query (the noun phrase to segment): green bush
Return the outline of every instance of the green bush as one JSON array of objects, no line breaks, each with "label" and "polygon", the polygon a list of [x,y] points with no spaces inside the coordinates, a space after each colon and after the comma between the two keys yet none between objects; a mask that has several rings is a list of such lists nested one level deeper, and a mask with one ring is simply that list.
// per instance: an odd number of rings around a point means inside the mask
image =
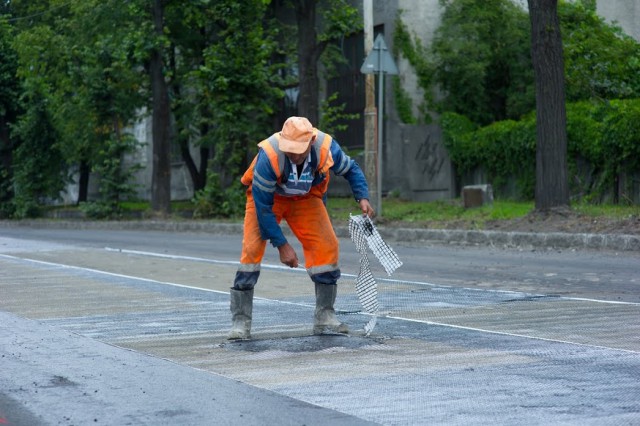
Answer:
[{"label": "green bush", "polygon": [[121,217],[122,213],[120,202],[133,198],[138,187],[133,178],[134,173],[140,169],[142,165],[136,164],[127,167],[123,164],[125,155],[135,152],[139,142],[132,135],[126,134],[119,138],[113,136],[105,141],[99,152],[97,161],[92,170],[100,174],[99,200],[80,204],[80,208],[89,218],[102,219],[109,218],[113,219]]},{"label": "green bush", "polygon": [[594,165],[603,163],[603,155],[601,142],[602,126],[602,108],[598,108],[596,103],[589,101],[566,104],[567,118],[567,132],[568,144],[567,146],[569,158],[574,158],[581,156]]},{"label": "green bush", "polygon": [[10,210],[14,218],[20,219],[40,216],[42,212],[42,205],[50,201],[59,199],[66,182],[66,166],[58,142],[58,136],[52,124],[51,117],[41,93],[36,92],[25,101],[26,110],[14,127],[12,134],[19,142],[13,152],[13,178],[11,183],[14,195],[12,208],[3,210]]},{"label": "green bush", "polygon": [[472,136],[477,127],[474,123],[465,116],[451,112],[442,114],[440,121],[443,132],[443,139],[444,145],[448,151],[451,160],[457,168],[458,173],[468,172],[481,165],[480,156],[478,145],[474,143]]},{"label": "green bush", "polygon": [[510,179],[515,179],[516,187],[516,197],[522,199],[533,199],[535,183],[535,158],[536,154],[535,135],[535,122],[530,119],[519,121],[506,120],[494,123],[488,126],[479,129],[474,133],[483,152],[482,158],[484,168],[495,187],[499,189],[507,185]]},{"label": "green bush", "polygon": [[[633,100],[627,101],[617,100],[609,103],[610,112],[605,118],[603,123],[602,146],[604,161],[604,183],[613,190],[614,202],[618,202],[621,197],[620,191],[628,192],[628,188],[620,188],[617,183],[621,175],[640,172],[640,100]],[[627,185],[631,184],[630,180],[626,180]]]},{"label": "green bush", "polygon": [[246,189],[239,181],[235,181],[226,188],[222,187],[218,174],[210,171],[207,177],[207,182],[206,187],[196,193],[193,200],[194,206],[193,218],[197,219],[212,218],[216,217],[233,218],[242,217],[245,207],[245,195]]},{"label": "green bush", "polygon": [[620,171],[631,172],[640,170],[640,99],[627,101],[616,100],[609,103],[610,112],[605,118],[603,125],[603,131],[602,144],[603,154],[606,162],[613,171]]},{"label": "green bush", "polygon": [[535,122],[531,117],[518,121],[508,120],[496,122],[488,126],[477,128],[466,117],[453,113],[447,113],[442,116],[441,122],[443,129],[445,145],[452,161],[456,167],[459,174],[472,171],[476,168],[482,168],[498,193],[511,179],[515,179],[518,198],[532,199],[535,181]]},{"label": "green bush", "polygon": [[[640,99],[603,102],[580,102],[567,104],[568,167],[571,178],[571,195],[600,200],[613,189],[616,200],[618,188],[615,183],[621,174],[631,174],[640,172]],[[535,118],[532,114],[519,121],[505,120],[477,129],[472,122],[465,117],[454,113],[444,113],[441,118],[445,146],[459,175],[481,168],[485,171],[499,196],[502,186],[515,178],[517,197],[528,200],[533,199],[535,183],[536,135]],[[580,168],[580,164],[586,164],[589,169]]]}]

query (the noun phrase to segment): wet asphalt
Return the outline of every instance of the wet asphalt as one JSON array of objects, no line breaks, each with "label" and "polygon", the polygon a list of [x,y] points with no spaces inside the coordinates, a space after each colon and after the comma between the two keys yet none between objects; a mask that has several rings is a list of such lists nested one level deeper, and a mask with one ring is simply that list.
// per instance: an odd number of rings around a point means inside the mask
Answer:
[{"label": "wet asphalt", "polygon": [[276,269],[263,270],[260,285],[273,290],[255,299],[252,341],[232,342],[225,340],[229,325],[228,284],[237,267],[231,262],[207,263],[195,259],[159,257],[146,253],[107,250],[3,235],[0,231],[0,424],[22,425],[151,424],[225,425],[246,424],[484,424],[639,424],[640,416],[640,304],[527,292],[455,287],[399,280],[379,282],[380,313],[372,335],[365,335],[363,328],[373,317],[360,311],[352,282],[341,283],[337,313],[352,329],[351,336],[311,334],[313,302],[305,272]]}]

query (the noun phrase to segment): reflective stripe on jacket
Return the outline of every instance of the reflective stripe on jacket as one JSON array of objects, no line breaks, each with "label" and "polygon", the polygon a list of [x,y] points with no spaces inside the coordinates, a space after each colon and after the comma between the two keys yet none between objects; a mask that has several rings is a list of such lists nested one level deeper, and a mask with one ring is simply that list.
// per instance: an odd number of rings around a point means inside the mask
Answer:
[{"label": "reflective stripe on jacket", "polygon": [[[260,150],[241,179],[242,184],[250,187],[254,200],[262,239],[271,241],[273,246],[278,247],[287,242],[273,212],[273,204],[275,200],[282,196],[276,193],[276,186],[289,175],[291,164],[288,160],[285,153],[279,150],[278,143],[279,134],[277,133],[259,143]],[[322,199],[327,191],[331,169],[336,175],[346,178],[357,201],[364,198],[368,198],[368,188],[364,174],[355,160],[351,159],[331,136],[314,128],[316,136],[311,153],[310,167],[316,172],[309,193],[301,197],[314,196]]]},{"label": "reflective stripe on jacket", "polygon": [[[258,145],[267,155],[273,171],[277,177],[277,182],[280,182],[282,178],[289,175],[284,171],[290,164],[287,160],[286,154],[279,149],[278,140],[280,134],[276,133],[259,143]],[[316,164],[316,175],[320,175],[322,180],[327,175],[329,170],[333,165],[333,161],[330,150],[331,144],[333,140],[331,136],[315,129],[316,139],[312,147],[313,155],[320,159]],[[273,181],[267,180],[258,174],[258,182],[255,181],[255,165],[260,155],[256,155],[251,164],[241,179],[242,183],[247,186],[256,183],[264,189],[270,189],[273,185]]]}]

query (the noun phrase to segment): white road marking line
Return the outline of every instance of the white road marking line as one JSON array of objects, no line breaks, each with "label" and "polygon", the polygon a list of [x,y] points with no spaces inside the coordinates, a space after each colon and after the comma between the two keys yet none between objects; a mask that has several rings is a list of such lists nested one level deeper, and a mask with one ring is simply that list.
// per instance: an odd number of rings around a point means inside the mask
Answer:
[{"label": "white road marking line", "polygon": [[[485,329],[437,322],[425,320],[412,319],[388,315],[379,315],[383,317],[396,320],[426,324],[499,335],[559,343],[601,349],[618,351],[636,354],[640,353],[639,351],[588,344],[557,339],[553,339]],[[227,292],[169,282],[159,281],[146,278],[114,273],[95,269],[25,258],[4,254],[0,254],[1,258],[50,266],[83,271],[117,277],[176,287],[222,294],[227,294]],[[275,299],[255,298],[258,299],[269,300],[298,306],[309,307],[308,304],[293,302],[286,302]],[[154,255],[160,257],[173,256],[155,253]],[[599,302],[597,300],[585,299],[576,299],[578,300]],[[227,263],[227,261],[216,261],[222,263]],[[635,303],[629,303],[627,304],[638,305]],[[205,262],[210,260],[202,259]]]},{"label": "white road marking line", "polygon": [[547,338],[506,332],[497,331],[465,326],[456,325],[425,320],[402,318],[404,317],[384,316],[387,318],[406,321],[453,328],[474,331],[506,336],[530,339],[556,343],[560,343],[599,349],[612,350],[626,352],[636,354],[640,354],[640,351],[630,350],[632,349],[613,348],[605,346],[582,343],[569,341],[558,339]]},{"label": "white road marking line", "polygon": [[84,271],[99,274],[122,278],[135,280],[184,288],[204,291],[223,294],[228,294],[226,292],[181,284],[161,281],[140,277],[103,271],[101,270],[76,266],[31,259],[8,255],[0,254],[0,258],[4,258],[26,262],[69,269]]},{"label": "white road marking line", "polygon": [[[178,260],[188,260],[192,261],[216,264],[239,265],[239,261],[228,261],[195,257],[143,251],[105,247],[105,250],[113,252],[171,259]],[[517,291],[475,288],[457,287],[418,281],[403,280],[399,279],[380,278],[376,279],[381,282],[404,284],[410,284],[433,287],[457,289],[463,289],[471,291],[495,293],[516,294],[528,294],[535,297],[543,297],[549,295],[541,294],[526,293]],[[558,296],[558,299],[593,302],[598,303],[610,304],[631,305],[640,306],[640,303],[633,302],[602,300],[576,297]],[[301,266],[297,268],[291,268],[287,266],[264,263],[260,267],[268,269],[302,272],[306,272],[305,268]],[[354,274],[341,273],[343,277],[355,278],[358,276]]]}]

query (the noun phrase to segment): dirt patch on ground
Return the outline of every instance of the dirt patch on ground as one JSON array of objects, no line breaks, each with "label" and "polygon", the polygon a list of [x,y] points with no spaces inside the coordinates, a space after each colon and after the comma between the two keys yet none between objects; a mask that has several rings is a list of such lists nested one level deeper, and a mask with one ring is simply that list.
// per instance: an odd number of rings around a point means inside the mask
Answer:
[{"label": "dirt patch on ground", "polygon": [[517,232],[551,232],[584,233],[640,235],[640,216],[636,215],[625,218],[594,217],[570,211],[558,211],[546,213],[533,212],[523,217],[509,220],[491,220],[480,222],[460,220],[415,222],[387,221],[382,218],[377,221],[380,226],[395,227],[445,229],[487,230]]},{"label": "dirt patch on ground", "polygon": [[618,234],[640,235],[640,217],[620,218],[592,217],[575,213],[563,214],[554,213],[550,214],[535,213],[531,213],[525,217],[506,221],[500,221],[490,222],[486,224],[486,229],[528,232],[552,232],[585,233]]}]

